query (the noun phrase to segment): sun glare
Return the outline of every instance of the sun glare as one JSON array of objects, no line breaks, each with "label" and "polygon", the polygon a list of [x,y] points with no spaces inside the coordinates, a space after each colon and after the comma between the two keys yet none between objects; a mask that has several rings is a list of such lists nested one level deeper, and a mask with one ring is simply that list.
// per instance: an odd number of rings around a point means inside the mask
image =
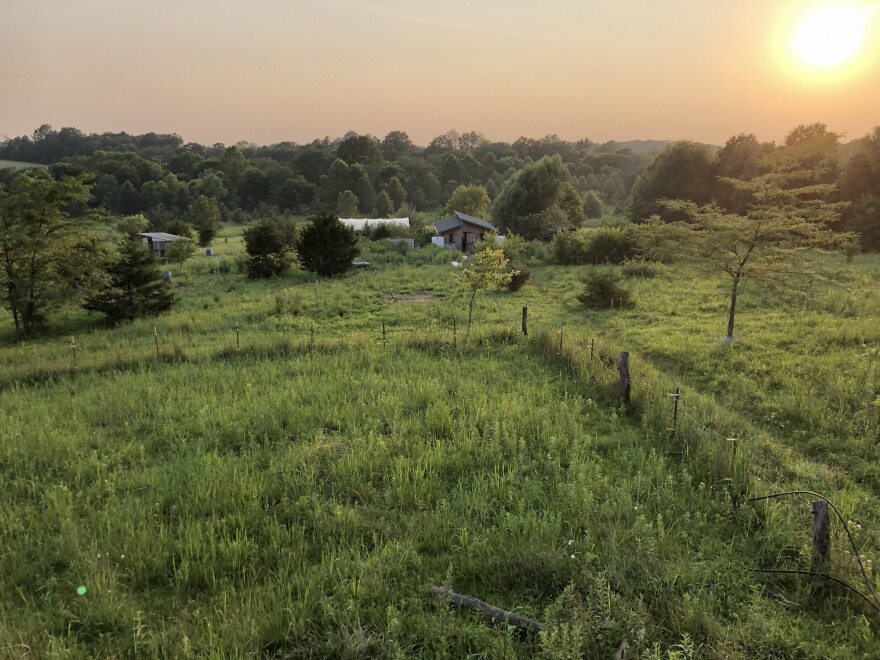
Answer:
[{"label": "sun glare", "polygon": [[813,11],[796,29],[792,41],[792,47],[803,62],[815,68],[827,69],[841,66],[853,58],[861,45],[866,23],[872,10],[841,6],[829,6]]}]

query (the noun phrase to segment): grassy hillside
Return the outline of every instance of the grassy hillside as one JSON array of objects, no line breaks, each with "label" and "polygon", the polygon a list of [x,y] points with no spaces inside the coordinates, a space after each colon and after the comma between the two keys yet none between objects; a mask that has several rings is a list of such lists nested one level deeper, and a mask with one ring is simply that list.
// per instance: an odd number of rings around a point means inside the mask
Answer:
[{"label": "grassy hillside", "polygon": [[[871,657],[878,648],[877,615],[851,592],[821,579],[755,574],[753,568],[810,569],[810,498],[749,504],[746,497],[791,489],[817,490],[831,497],[849,521],[869,573],[880,544],[880,497],[875,480],[878,308],[876,260],[820,261],[831,283],[800,291],[758,292],[743,297],[739,342],[723,348],[724,283],[695,279],[686,267],[664,268],[656,279],[631,281],[638,303],[634,310],[584,313],[575,302],[582,268],[539,267],[521,293],[486,295],[479,300],[474,335],[464,344],[466,303],[442,249],[407,253],[377,245],[366,256],[376,267],[328,282],[300,273],[274,282],[249,282],[234,268],[240,237],[217,241],[214,258],[200,256],[173,271],[181,304],[171,315],[110,330],[75,308],[61,314],[52,333],[15,344],[8,325],[0,355],[0,497],[9,504],[0,517],[0,612],[0,646],[5,653],[78,657],[246,657],[610,657],[626,641],[635,657]],[[545,623],[552,631],[540,637],[490,625],[481,615],[431,600],[427,590],[441,584]],[[835,521],[830,573],[866,590],[840,527]],[[632,352],[634,402],[628,411],[617,409],[614,361],[619,350]],[[670,391],[682,387],[681,416],[672,435]],[[528,305],[532,322],[529,339],[518,334],[520,307]],[[76,333],[78,370],[72,371],[70,334]],[[154,322],[159,330],[161,358],[155,359]]]},{"label": "grassy hillside", "polygon": [[20,161],[16,161],[6,160],[0,159],[0,169],[4,169],[9,168],[16,170],[20,169],[24,169],[32,167],[44,167],[36,163],[31,163]]}]

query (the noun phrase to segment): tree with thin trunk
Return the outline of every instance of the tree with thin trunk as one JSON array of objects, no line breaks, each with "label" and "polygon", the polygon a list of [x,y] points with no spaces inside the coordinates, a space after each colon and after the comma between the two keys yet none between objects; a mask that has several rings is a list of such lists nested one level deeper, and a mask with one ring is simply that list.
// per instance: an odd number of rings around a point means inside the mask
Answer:
[{"label": "tree with thin trunk", "polygon": [[100,280],[95,269],[104,257],[103,249],[88,233],[95,214],[88,212],[71,217],[71,210],[84,207],[89,198],[90,187],[87,177],[63,177],[56,180],[44,169],[35,168],[16,175],[8,185],[0,187],[0,299],[6,303],[17,330],[30,333],[43,323],[50,310],[76,298]]},{"label": "tree with thin trunk", "polygon": [[715,203],[701,206],[691,201],[665,199],[662,206],[688,220],[665,224],[657,216],[639,228],[645,247],[659,258],[672,258],[684,260],[712,275],[723,274],[728,278],[730,293],[726,341],[733,341],[738,300],[745,283],[752,280],[782,282],[793,276],[820,277],[804,256],[806,250],[838,247],[852,240],[852,235],[832,231],[829,227],[839,220],[843,204],[826,201],[836,189],[833,184],[815,183],[821,173],[804,165],[809,149],[801,143],[796,154],[786,145],[767,157],[772,170],[748,180],[721,177],[720,181],[747,195],[750,201],[743,214],[727,212]]},{"label": "tree with thin trunk", "polygon": [[507,271],[508,260],[501,249],[486,248],[477,253],[474,258],[471,266],[466,269],[460,277],[460,281],[471,294],[469,302],[469,311],[466,338],[469,337],[475,300],[479,291],[491,288],[499,288],[507,285],[518,271]]}]

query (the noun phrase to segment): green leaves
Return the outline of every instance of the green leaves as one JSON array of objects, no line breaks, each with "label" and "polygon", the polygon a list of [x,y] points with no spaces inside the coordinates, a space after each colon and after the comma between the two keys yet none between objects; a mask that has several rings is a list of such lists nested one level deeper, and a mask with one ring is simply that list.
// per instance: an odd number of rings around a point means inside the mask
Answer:
[{"label": "green leaves", "polygon": [[450,215],[457,211],[469,215],[479,218],[486,218],[489,212],[490,202],[488,192],[485,187],[478,185],[460,185],[454,190],[447,203],[445,209],[445,214]]},{"label": "green leaves", "polygon": [[[545,157],[516,173],[495,200],[492,209],[492,218],[505,230],[519,234],[528,240],[539,239],[547,228],[569,226],[583,220],[582,202],[574,189],[570,190],[569,173],[559,156]],[[571,196],[572,191],[577,198],[576,203]]]},{"label": "green leaves", "polygon": [[[97,255],[83,248],[88,241],[86,230],[91,221],[91,215],[84,212],[89,196],[89,176],[53,178],[46,169],[30,169],[18,174],[6,189],[0,188],[0,293],[12,313],[16,329],[30,332],[45,321],[48,311],[77,294],[82,283],[95,268]],[[71,209],[80,211],[79,217],[70,220]]]},{"label": "green leaves", "polygon": [[508,264],[508,260],[501,249],[486,248],[475,254],[472,265],[459,276],[460,281],[473,293],[484,289],[506,286],[516,271],[504,272]]}]

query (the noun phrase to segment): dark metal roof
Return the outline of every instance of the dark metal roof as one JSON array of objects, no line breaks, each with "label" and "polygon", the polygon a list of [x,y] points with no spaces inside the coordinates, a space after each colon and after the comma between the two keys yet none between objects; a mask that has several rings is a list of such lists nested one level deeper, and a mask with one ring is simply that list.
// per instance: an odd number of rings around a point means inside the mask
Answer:
[{"label": "dark metal roof", "polygon": [[162,232],[143,232],[136,235],[149,238],[156,240],[160,240],[169,242],[179,240],[183,237],[173,234]]},{"label": "dark metal roof", "polygon": [[461,226],[461,222],[456,216],[451,216],[434,222],[435,231],[439,234],[441,234],[458,227]]},{"label": "dark metal roof", "polygon": [[484,228],[491,231],[495,229],[492,224],[484,220],[456,211],[454,215],[458,217],[461,221],[476,225]]},{"label": "dark metal roof", "polygon": [[495,229],[492,224],[484,220],[456,211],[453,215],[434,222],[434,226],[437,233],[441,234],[459,227],[465,222],[491,231]]}]

